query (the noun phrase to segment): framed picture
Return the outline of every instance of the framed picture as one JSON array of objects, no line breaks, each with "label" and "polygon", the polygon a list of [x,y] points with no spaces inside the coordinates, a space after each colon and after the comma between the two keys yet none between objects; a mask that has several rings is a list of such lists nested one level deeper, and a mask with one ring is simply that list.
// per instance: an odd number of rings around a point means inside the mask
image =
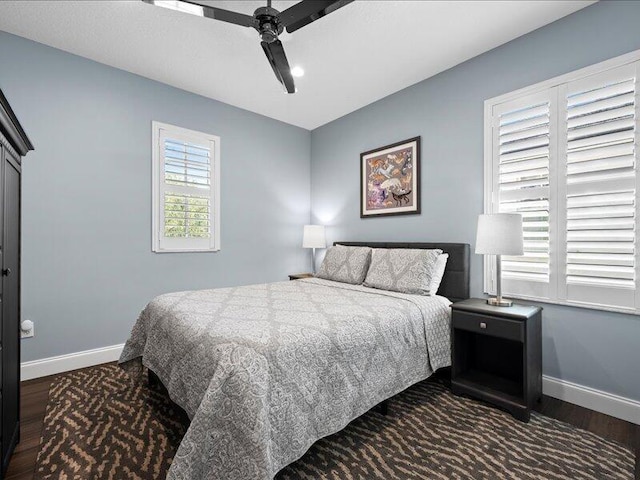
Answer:
[{"label": "framed picture", "polygon": [[415,214],[420,214],[420,137],[416,137],[407,140],[375,149],[361,154],[361,218],[380,216]]}]

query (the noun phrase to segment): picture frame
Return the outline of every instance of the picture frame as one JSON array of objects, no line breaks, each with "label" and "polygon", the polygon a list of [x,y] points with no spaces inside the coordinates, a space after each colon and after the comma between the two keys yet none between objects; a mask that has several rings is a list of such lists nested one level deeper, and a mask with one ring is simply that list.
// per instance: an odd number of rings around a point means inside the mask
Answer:
[{"label": "picture frame", "polygon": [[360,218],[366,218],[385,216],[420,214],[420,152],[421,136],[412,138],[364,152],[360,154]]}]

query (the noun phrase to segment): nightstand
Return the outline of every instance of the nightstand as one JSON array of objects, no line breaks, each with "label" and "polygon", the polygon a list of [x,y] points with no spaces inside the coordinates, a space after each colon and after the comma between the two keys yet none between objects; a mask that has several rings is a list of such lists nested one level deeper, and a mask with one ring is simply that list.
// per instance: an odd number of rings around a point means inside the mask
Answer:
[{"label": "nightstand", "polygon": [[311,278],[315,276],[311,273],[300,273],[298,274],[293,274],[289,275],[289,280],[296,280],[306,278]]},{"label": "nightstand", "polygon": [[515,304],[511,307],[499,307],[488,305],[484,299],[469,299],[452,304],[451,336],[452,340],[452,391],[456,394],[466,394],[493,404],[508,411],[517,419],[528,422],[530,418],[530,412],[536,402],[540,400],[542,395],[541,334],[541,307]]}]

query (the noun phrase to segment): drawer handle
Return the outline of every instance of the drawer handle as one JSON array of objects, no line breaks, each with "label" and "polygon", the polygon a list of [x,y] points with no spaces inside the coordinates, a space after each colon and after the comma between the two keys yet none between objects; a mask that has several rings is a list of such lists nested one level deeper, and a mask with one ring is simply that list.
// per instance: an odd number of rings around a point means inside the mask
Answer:
[{"label": "drawer handle", "polygon": [[484,322],[480,322],[480,327],[481,329],[485,329],[487,328],[487,324]]}]

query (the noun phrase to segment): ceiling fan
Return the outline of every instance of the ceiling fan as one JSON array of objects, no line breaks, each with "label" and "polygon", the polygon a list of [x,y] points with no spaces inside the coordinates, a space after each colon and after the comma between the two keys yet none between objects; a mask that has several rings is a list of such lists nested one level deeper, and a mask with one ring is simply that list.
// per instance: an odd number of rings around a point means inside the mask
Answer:
[{"label": "ceiling fan", "polygon": [[282,44],[278,37],[285,29],[291,33],[323,17],[352,2],[354,0],[303,0],[281,12],[271,7],[271,0],[267,0],[267,6],[257,8],[252,16],[211,6],[202,2],[193,0],[141,0],[147,3],[169,8],[250,28],[257,30],[261,39],[261,45],[278,81],[282,84],[289,95],[296,92],[293,76]]}]

